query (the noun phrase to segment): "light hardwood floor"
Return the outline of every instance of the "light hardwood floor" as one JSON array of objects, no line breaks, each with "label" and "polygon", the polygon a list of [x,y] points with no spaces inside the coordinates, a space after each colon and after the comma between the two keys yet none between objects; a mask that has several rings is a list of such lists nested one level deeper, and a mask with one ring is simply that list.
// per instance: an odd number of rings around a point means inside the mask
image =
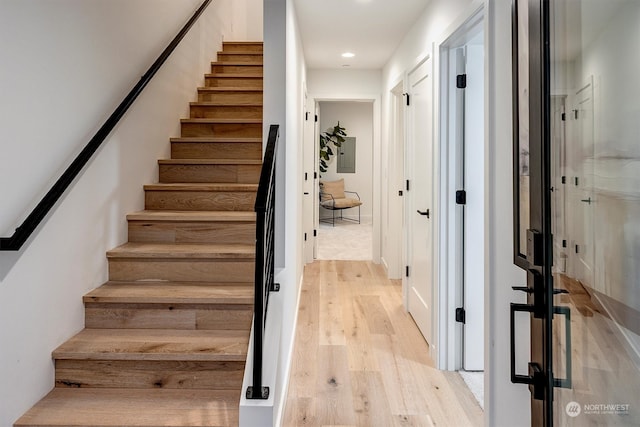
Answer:
[{"label": "light hardwood floor", "polygon": [[400,282],[387,280],[381,266],[365,261],[317,261],[306,267],[300,303],[292,369],[284,418],[284,426],[483,426],[483,412],[459,375],[454,372],[445,372],[435,369],[428,353],[428,347],[410,316],[403,309]]}]

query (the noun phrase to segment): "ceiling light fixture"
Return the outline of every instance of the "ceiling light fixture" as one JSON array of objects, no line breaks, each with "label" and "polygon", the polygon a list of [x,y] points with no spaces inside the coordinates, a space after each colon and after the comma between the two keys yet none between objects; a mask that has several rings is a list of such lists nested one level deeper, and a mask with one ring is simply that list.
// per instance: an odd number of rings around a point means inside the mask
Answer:
[{"label": "ceiling light fixture", "polygon": [[356,55],[354,53],[350,52],[346,52],[341,55],[344,58],[352,58]]}]

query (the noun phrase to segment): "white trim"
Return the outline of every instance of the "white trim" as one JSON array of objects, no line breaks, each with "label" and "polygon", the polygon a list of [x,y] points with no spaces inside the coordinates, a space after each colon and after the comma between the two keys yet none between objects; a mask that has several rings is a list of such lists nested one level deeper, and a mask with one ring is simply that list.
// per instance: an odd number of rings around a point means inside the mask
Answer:
[{"label": "white trim", "polygon": [[[372,211],[373,235],[372,261],[376,264],[381,264],[381,161],[381,98],[379,94],[356,94],[346,95],[338,93],[322,93],[318,94],[309,94],[309,98],[315,102],[330,102],[334,101],[357,102],[373,102],[373,168],[373,207]],[[315,210],[318,204],[317,198],[314,198]]]},{"label": "white trim", "polygon": [[300,279],[300,282],[298,288],[298,294],[295,309],[296,314],[294,318],[294,322],[293,327],[294,335],[287,353],[284,383],[281,388],[280,406],[279,404],[276,415],[274,418],[275,421],[274,426],[281,426],[283,423],[283,418],[286,408],[287,399],[291,374],[291,367],[293,359],[293,355],[295,347],[297,326],[299,317],[299,310],[303,284],[304,280],[304,272]]},{"label": "white trim", "polygon": [[[461,32],[465,33],[475,26],[480,18],[484,19],[485,11],[484,2],[474,2],[451,24],[434,44],[434,118],[434,177],[434,211],[438,213],[438,223],[434,230],[434,272],[436,280],[436,296],[438,317],[435,321],[437,341],[439,345],[435,359],[436,367],[443,370],[454,370],[458,368],[456,360],[459,349],[456,343],[461,342],[459,326],[455,320],[456,290],[450,283],[455,276],[456,260],[449,243],[451,225],[448,198],[450,189],[448,146],[448,113],[441,110],[444,105],[448,109],[447,97],[440,98],[441,93],[446,93],[446,81],[443,82],[443,70],[448,70],[448,55],[442,55],[443,50],[447,50],[454,45]],[[485,100],[485,127],[487,126],[487,113]],[[485,99],[487,90],[485,78]],[[443,178],[443,171],[448,175]],[[485,146],[487,140],[485,134]]]}]

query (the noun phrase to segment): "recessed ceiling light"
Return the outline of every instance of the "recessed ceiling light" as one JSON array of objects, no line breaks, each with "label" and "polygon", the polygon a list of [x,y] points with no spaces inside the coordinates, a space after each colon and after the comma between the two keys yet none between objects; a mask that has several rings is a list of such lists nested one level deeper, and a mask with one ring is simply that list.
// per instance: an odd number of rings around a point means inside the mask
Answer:
[{"label": "recessed ceiling light", "polygon": [[356,55],[354,53],[350,52],[346,52],[341,55],[344,58],[352,58]]}]

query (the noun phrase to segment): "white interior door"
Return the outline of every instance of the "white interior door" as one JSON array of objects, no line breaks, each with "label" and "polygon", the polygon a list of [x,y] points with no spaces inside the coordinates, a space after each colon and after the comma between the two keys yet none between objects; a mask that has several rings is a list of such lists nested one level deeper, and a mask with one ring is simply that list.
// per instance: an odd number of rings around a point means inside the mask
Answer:
[{"label": "white interior door", "polygon": [[303,169],[304,173],[303,180],[303,232],[304,234],[303,243],[304,263],[312,263],[314,259],[314,248],[316,239],[314,235],[314,212],[316,209],[315,205],[314,190],[315,179],[314,178],[315,166],[314,115],[314,104],[312,100],[308,100],[305,93],[305,100],[303,134],[303,158],[304,164]]},{"label": "white interior door", "polygon": [[409,118],[409,158],[411,163],[408,195],[410,207],[407,217],[409,221],[409,248],[408,309],[423,335],[433,350],[435,346],[433,335],[433,231],[432,223],[433,209],[433,169],[432,62],[430,56],[408,75],[410,103],[408,110]]},{"label": "white interior door", "polygon": [[594,106],[592,77],[581,88],[577,90],[574,99],[574,107],[570,114],[575,140],[572,151],[572,161],[575,173],[570,186],[572,190],[572,210],[575,214],[572,237],[573,248],[571,252],[574,258],[573,265],[573,276],[587,286],[594,286],[593,273],[594,252],[593,223],[593,205],[595,201],[593,191],[594,131]]},{"label": "white interior door", "polygon": [[387,232],[386,242],[387,251],[385,255],[388,263],[388,275],[390,279],[400,279],[403,275],[402,268],[406,261],[402,244],[404,235],[405,211],[404,205],[406,198],[404,197],[405,183],[404,158],[405,154],[404,141],[405,126],[404,113],[405,99],[403,95],[403,81],[392,90],[393,103],[392,108],[392,144],[389,152],[388,167],[389,172],[388,187],[387,220],[386,228]]}]

